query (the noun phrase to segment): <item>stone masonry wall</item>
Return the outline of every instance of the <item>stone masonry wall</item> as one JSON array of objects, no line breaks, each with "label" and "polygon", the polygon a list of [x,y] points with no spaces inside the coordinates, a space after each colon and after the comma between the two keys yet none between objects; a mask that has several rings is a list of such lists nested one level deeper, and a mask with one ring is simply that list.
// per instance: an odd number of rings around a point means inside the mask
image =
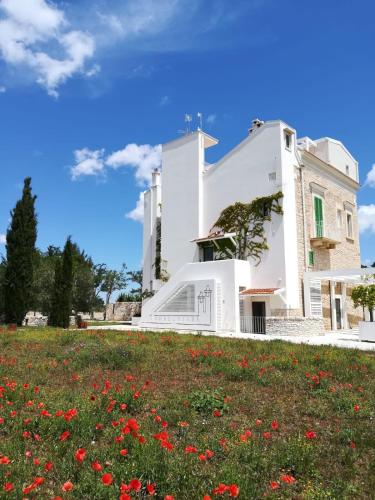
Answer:
[{"label": "stone masonry wall", "polygon": [[141,311],[141,302],[119,302],[112,304],[108,304],[106,307],[106,321],[131,321],[132,317],[135,316],[140,315]]},{"label": "stone masonry wall", "polygon": [[[305,159],[304,164],[304,188],[306,223],[306,232],[307,248],[305,253],[303,214],[301,174],[296,169],[296,206],[299,270],[300,294],[301,304],[303,304],[303,276],[305,269],[305,258],[309,251],[313,249],[315,256],[314,266],[309,266],[307,270],[312,271],[356,268],[360,268],[360,258],[359,237],[356,195],[354,190],[341,184],[322,171],[320,172]],[[314,236],[314,218],[313,195],[311,183],[317,184],[325,189],[324,196],[324,223],[327,228],[337,228],[341,242],[333,249],[311,248],[310,238]],[[329,282],[322,282],[322,298],[324,325],[326,329],[331,329],[330,298]],[[361,319],[362,315],[360,309],[355,309],[350,298],[351,290],[348,286],[347,296],[348,327],[355,327]],[[352,204],[353,218],[353,240],[346,237],[346,223],[345,202]],[[342,209],[342,223],[340,232],[337,223],[337,209]]]},{"label": "stone masonry wall", "polygon": [[324,326],[322,318],[309,318],[297,316],[295,317],[272,317],[266,318],[266,334],[273,335],[288,335],[303,336],[324,335]]}]

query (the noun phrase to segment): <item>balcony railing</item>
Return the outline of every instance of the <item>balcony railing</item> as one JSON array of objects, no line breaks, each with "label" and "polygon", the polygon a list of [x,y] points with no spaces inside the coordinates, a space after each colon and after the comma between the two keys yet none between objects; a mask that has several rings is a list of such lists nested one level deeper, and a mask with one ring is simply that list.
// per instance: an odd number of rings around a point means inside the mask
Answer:
[{"label": "balcony railing", "polygon": [[313,226],[313,233],[311,237],[311,243],[313,247],[321,247],[329,249],[335,248],[338,243],[340,243],[342,238],[341,233],[341,228],[335,227],[337,226],[332,227],[322,221],[316,221]]}]

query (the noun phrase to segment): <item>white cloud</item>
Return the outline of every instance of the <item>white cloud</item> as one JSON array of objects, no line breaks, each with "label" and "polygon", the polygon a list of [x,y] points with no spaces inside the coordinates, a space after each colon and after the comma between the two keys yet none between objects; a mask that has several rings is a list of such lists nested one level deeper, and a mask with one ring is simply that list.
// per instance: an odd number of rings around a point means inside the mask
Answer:
[{"label": "white cloud", "polygon": [[93,176],[104,175],[104,149],[96,150],[91,150],[87,148],[82,149],[74,151],[75,161],[75,165],[70,168],[72,180],[75,180],[80,177],[85,176]]},{"label": "white cloud", "polygon": [[133,220],[137,222],[143,223],[144,215],[144,192],[139,193],[139,199],[137,200],[136,207],[125,215],[128,218]]},{"label": "white cloud", "polygon": [[5,245],[6,243],[6,235],[4,234],[0,234],[0,245]]},{"label": "white cloud", "polygon": [[50,95],[58,97],[58,87],[69,78],[78,73],[85,73],[85,62],[94,55],[95,45],[94,38],[89,34],[79,30],[71,30],[64,12],[52,3],[45,0],[0,0],[0,14],[4,14],[0,21],[0,55],[5,62],[22,70],[28,69],[32,71],[35,80],[44,87]]},{"label": "white cloud", "polygon": [[152,172],[155,168],[159,168],[161,163],[161,145],[152,146],[147,144],[145,145],[129,144],[123,149],[112,153],[106,160],[106,165],[116,169],[120,167],[134,167],[136,183],[141,186],[146,186],[150,185]]},{"label": "white cloud", "polygon": [[217,116],[216,114],[209,114],[207,117],[206,121],[207,123],[208,124],[212,125],[216,120]]},{"label": "white cloud", "polygon": [[159,105],[162,107],[168,105],[170,103],[170,99],[169,96],[165,95],[166,96],[162,96],[159,102]]},{"label": "white cloud", "polygon": [[375,234],[375,204],[371,204],[369,205],[365,205],[359,206],[358,211],[358,215],[360,232],[364,232],[368,231]]},{"label": "white cloud", "polygon": [[[161,165],[161,145],[157,145],[153,146],[148,144],[138,145],[133,143],[127,145],[122,149],[114,152],[108,156],[105,156],[105,149],[92,150],[85,148],[74,151],[75,163],[70,169],[71,179],[76,180],[81,177],[92,176],[105,176],[108,168],[117,169],[124,167],[130,167],[133,171],[137,186],[145,187],[149,187],[151,183],[152,173],[155,169],[159,169]],[[143,222],[143,191],[140,195],[135,208],[126,214],[126,217],[139,222]]]},{"label": "white cloud", "polygon": [[367,174],[365,184],[371,187],[375,188],[375,164],[373,164],[371,169]]}]

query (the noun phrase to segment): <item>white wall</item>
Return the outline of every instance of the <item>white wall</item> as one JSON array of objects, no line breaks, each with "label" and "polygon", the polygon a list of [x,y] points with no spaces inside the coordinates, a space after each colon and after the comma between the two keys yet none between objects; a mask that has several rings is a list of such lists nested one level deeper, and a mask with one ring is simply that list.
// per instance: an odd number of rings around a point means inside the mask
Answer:
[{"label": "white wall", "polygon": [[330,138],[323,138],[316,141],[317,149],[315,153],[319,158],[333,166],[345,174],[347,174],[346,169],[347,165],[349,168],[349,176],[358,182],[358,163],[341,142]]},{"label": "white wall", "polygon": [[166,261],[165,268],[171,276],[175,273],[186,263],[198,260],[198,249],[196,244],[190,241],[202,236],[202,217],[203,213],[202,206],[202,177],[204,161],[204,140],[202,132],[196,132],[162,146],[162,259]]},{"label": "white wall", "polygon": [[[171,296],[182,283],[206,280],[214,280],[221,290],[221,301],[217,309],[222,311],[220,329],[226,331],[239,331],[239,286],[249,288],[251,285],[250,267],[247,262],[238,260],[226,260],[224,261],[219,261],[200,263],[192,263],[184,265],[159,291],[156,295],[145,302],[142,308],[142,317],[140,326],[147,326],[169,328],[165,323],[159,325],[154,323],[153,313]],[[176,325],[171,324],[170,327],[176,328]],[[187,328],[186,324],[185,327],[180,326],[181,329]]]},{"label": "white wall", "polygon": [[[286,288],[286,297],[290,308],[299,308],[298,291],[297,242],[295,209],[294,166],[297,162],[293,148],[291,153],[284,149],[284,128],[288,125],[279,121],[266,123],[243,141],[233,150],[204,174],[204,233],[207,234],[224,208],[237,201],[248,202],[256,197],[270,195],[280,190],[284,192],[285,197],[283,201],[284,211],[284,216],[273,215],[272,223],[266,223],[266,235],[270,249],[264,252],[261,263],[255,267],[252,260],[252,288]],[[269,181],[269,174],[276,171],[276,181]]]}]

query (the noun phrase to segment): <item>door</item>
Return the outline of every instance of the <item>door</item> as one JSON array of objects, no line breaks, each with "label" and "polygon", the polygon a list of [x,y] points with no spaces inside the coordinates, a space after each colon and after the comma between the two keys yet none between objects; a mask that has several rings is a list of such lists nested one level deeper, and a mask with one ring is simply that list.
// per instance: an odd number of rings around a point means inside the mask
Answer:
[{"label": "door", "polygon": [[266,323],[265,319],[266,315],[266,306],[265,302],[252,302],[252,309],[253,333],[259,333],[263,334],[266,333]]},{"label": "door", "polygon": [[342,317],[341,302],[341,298],[337,298],[336,296],[335,301],[336,319],[337,330],[338,329],[342,329]]}]

